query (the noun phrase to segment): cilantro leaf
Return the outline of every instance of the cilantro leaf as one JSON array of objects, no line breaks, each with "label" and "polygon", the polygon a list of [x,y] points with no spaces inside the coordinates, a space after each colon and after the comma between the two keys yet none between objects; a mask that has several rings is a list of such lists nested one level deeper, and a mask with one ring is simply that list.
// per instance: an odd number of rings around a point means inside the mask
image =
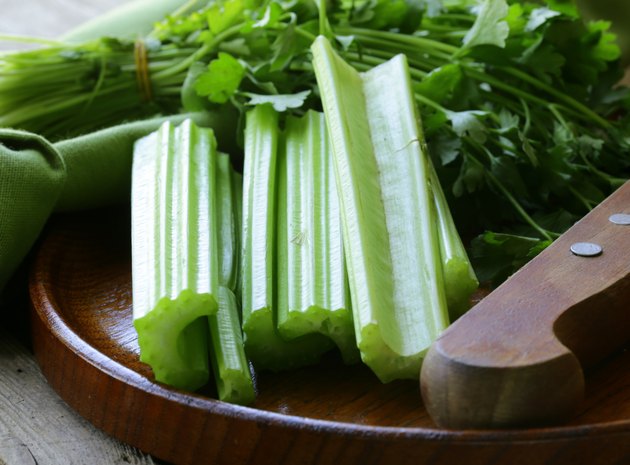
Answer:
[{"label": "cilantro leaf", "polygon": [[310,92],[310,90],[305,91],[293,94],[269,95],[263,95],[251,93],[245,93],[243,94],[250,98],[248,105],[254,105],[271,104],[276,111],[283,112],[290,108],[291,109],[300,108],[304,103]]},{"label": "cilantro leaf", "polygon": [[531,11],[528,21],[525,27],[525,31],[531,32],[537,29],[544,24],[550,19],[555,17],[561,15],[561,13],[557,11],[552,10],[546,7],[541,8],[537,8]]},{"label": "cilantro leaf", "polygon": [[438,159],[440,160],[442,166],[448,165],[454,161],[460,156],[461,150],[461,138],[453,137],[451,133],[442,133],[431,139],[429,145],[429,152]]},{"label": "cilantro leaf", "polygon": [[235,94],[245,74],[245,69],[241,63],[231,55],[220,51],[217,59],[210,62],[205,72],[199,75],[195,83],[195,90],[201,96],[207,97],[212,103],[225,103]]},{"label": "cilantro leaf", "polygon": [[452,125],[453,131],[460,137],[464,137],[468,136],[477,142],[482,143],[486,141],[486,128],[480,118],[488,115],[487,112],[478,110],[469,110],[467,111],[461,111],[457,112],[453,111],[447,111],[446,114]]},{"label": "cilantro leaf", "polygon": [[207,20],[209,28],[212,34],[216,35],[226,30],[239,21],[246,6],[244,0],[229,0],[214,2],[207,11]]},{"label": "cilantro leaf", "polygon": [[466,194],[470,194],[479,190],[485,184],[485,173],[483,167],[476,163],[472,163],[466,158],[464,158],[459,175],[453,184],[453,194],[457,197],[461,197]]},{"label": "cilantro leaf", "polygon": [[509,34],[509,25],[505,20],[508,14],[509,7],[505,0],[484,0],[480,5],[477,17],[473,25],[463,39],[463,49],[485,44],[495,45],[501,48],[505,47],[505,42]]},{"label": "cilantro leaf", "polygon": [[460,82],[463,76],[461,68],[458,64],[447,64],[447,65],[437,68],[432,71],[416,86],[415,91],[438,103],[444,103],[447,98],[451,96],[454,90]]}]

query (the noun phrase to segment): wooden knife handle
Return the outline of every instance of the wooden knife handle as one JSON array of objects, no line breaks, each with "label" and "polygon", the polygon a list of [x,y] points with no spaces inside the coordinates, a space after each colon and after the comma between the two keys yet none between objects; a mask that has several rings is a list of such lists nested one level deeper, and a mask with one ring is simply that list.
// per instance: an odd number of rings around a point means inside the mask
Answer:
[{"label": "wooden knife handle", "polygon": [[[630,225],[616,224],[609,219],[613,214],[630,214],[630,180],[580,221],[446,330],[430,348],[421,371],[421,390],[426,409],[438,425],[449,428],[486,428],[531,426],[562,422],[575,413],[584,397],[584,370],[620,349],[630,341]],[[598,244],[603,249],[600,255],[587,257],[573,254],[571,245],[584,242]]]}]

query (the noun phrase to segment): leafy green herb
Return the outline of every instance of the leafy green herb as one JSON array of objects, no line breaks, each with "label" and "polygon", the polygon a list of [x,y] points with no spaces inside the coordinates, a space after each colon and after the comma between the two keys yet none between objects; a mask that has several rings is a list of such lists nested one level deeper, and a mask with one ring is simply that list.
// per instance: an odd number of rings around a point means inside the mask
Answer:
[{"label": "leafy green herb", "polygon": [[307,98],[311,91],[309,90],[289,95],[263,95],[251,93],[245,93],[246,96],[251,97],[247,105],[252,105],[271,104],[276,111],[283,112],[289,109],[293,109],[302,107],[306,98]]},{"label": "leafy green herb", "polygon": [[218,103],[225,103],[231,98],[239,87],[242,80],[245,74],[245,70],[239,61],[227,53],[222,52],[218,54],[218,58],[210,62],[206,71],[198,76],[195,83],[195,90],[201,96],[206,96],[211,102]]},{"label": "leafy green herb", "polygon": [[478,45],[489,44],[495,45],[499,47],[505,47],[505,42],[509,34],[509,27],[505,19],[508,13],[508,5],[506,0],[487,0],[480,4],[476,19],[473,25],[463,38],[464,49]]},{"label": "leafy green herb", "polygon": [[[363,72],[403,52],[408,60],[415,98],[419,105],[429,147],[459,230],[467,237],[489,238],[485,231],[533,238],[545,244],[563,232],[563,226],[550,228],[538,220],[561,210],[574,219],[584,215],[630,176],[630,97],[627,88],[615,86],[621,77],[620,50],[606,22],[585,22],[571,0],[522,1],[510,0],[423,0],[419,2],[378,0],[344,0],[333,2],[258,0],[212,1],[195,11],[180,11],[159,23],[145,41],[152,99],[145,102],[137,84],[138,74],[132,41],[104,39],[80,45],[54,44],[35,51],[0,55],[0,125],[34,130],[55,139],[155,113],[173,113],[185,108],[209,108],[222,114],[269,102],[291,114],[303,115],[308,109],[320,110],[319,92],[311,64],[310,46],[320,31],[334,41],[342,58]],[[190,71],[198,62],[207,68],[203,73]],[[239,125],[232,139],[243,140]],[[532,255],[519,250],[523,261]],[[223,71],[211,74],[213,66]]]}]

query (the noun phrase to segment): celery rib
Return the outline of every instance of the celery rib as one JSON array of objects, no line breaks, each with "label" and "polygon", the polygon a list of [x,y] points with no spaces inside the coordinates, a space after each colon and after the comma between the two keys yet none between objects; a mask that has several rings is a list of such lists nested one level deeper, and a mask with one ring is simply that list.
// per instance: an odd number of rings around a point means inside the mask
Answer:
[{"label": "celery rib", "polygon": [[135,148],[132,172],[132,253],[133,314],[140,350],[140,359],[152,367],[156,380],[180,388],[194,390],[205,384],[209,378],[206,317],[217,312],[218,268],[216,253],[216,201],[215,192],[210,183],[215,178],[216,160],[216,144],[212,130],[200,130],[189,120],[176,127],[167,122],[156,132],[138,141]]},{"label": "celery rib", "polygon": [[325,38],[319,37],[312,46],[313,63],[332,143],[338,190],[341,198],[343,233],[348,269],[356,336],[362,359],[383,382],[404,378],[417,379],[424,354],[433,341],[448,324],[434,206],[429,187],[429,169],[424,138],[418,123],[406,59],[401,55],[364,73],[359,73],[339,57]]},{"label": "celery rib", "polygon": [[346,363],[353,363],[359,360],[354,333],[341,232],[341,216],[332,163],[332,156],[323,114],[309,111],[303,118],[288,117],[285,130],[285,141],[279,165],[278,228],[278,238],[277,265],[279,281],[287,285],[278,288],[278,330],[285,339],[292,339],[311,333],[321,333],[334,341]]},{"label": "celery rib", "polygon": [[241,196],[240,178],[234,175],[230,164],[229,155],[219,154],[217,161],[217,178],[215,183],[217,192],[218,242],[219,289],[217,315],[207,316],[211,339],[210,359],[220,400],[232,403],[249,404],[255,400],[255,391],[248,361],[245,354],[237,298],[233,292],[238,283],[239,255],[238,249],[239,223],[237,216],[240,212],[235,200]]},{"label": "celery rib", "polygon": [[439,240],[446,298],[450,320],[454,321],[466,312],[470,307],[470,297],[478,287],[479,283],[453,219],[444,193],[433,165],[431,165],[430,175],[431,187],[437,215]]},{"label": "celery rib", "polygon": [[287,283],[279,280],[275,268],[276,240],[277,152],[279,143],[278,115],[270,105],[262,105],[249,112],[246,118],[244,171],[243,175],[242,272],[243,326],[245,350],[256,369],[278,371],[318,362],[322,353],[330,349],[331,345],[328,339],[318,334],[308,335],[286,342],[277,331],[276,299],[279,288],[285,289]]}]

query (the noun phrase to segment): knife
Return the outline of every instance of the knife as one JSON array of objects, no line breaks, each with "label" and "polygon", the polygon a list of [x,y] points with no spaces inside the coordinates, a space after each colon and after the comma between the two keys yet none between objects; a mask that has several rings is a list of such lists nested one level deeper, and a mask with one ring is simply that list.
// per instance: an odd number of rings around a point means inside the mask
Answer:
[{"label": "knife", "polygon": [[540,426],[564,422],[577,412],[584,397],[585,381],[583,372],[630,343],[630,180],[532,260],[450,326],[431,346],[424,361],[420,378],[421,392],[426,409],[436,424],[448,428],[495,428]]}]

